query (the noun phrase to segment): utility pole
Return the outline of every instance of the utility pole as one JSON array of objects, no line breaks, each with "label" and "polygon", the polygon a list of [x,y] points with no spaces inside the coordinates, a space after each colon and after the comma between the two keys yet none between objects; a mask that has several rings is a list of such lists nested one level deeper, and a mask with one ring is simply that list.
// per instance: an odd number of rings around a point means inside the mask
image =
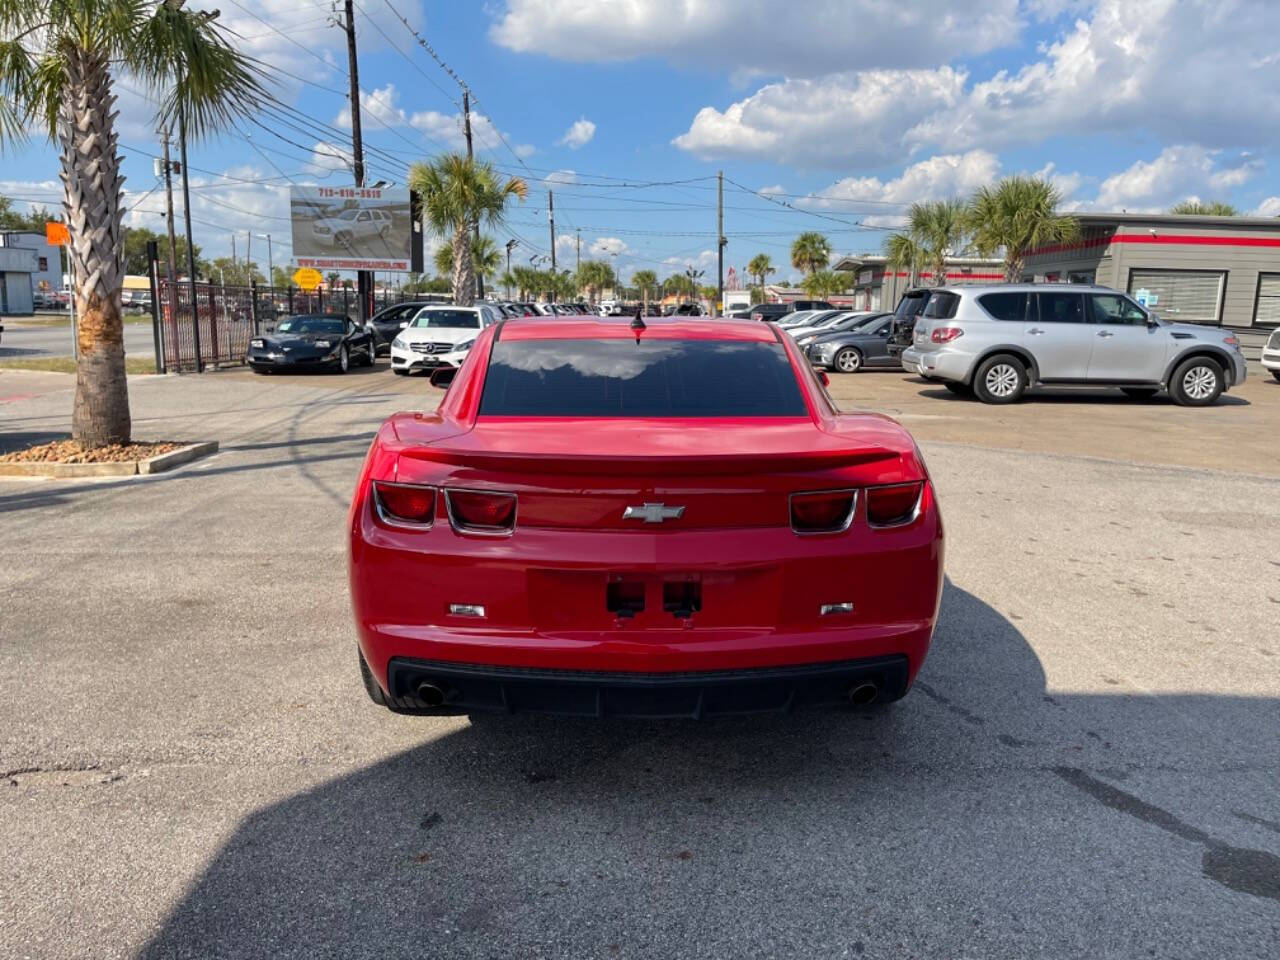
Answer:
[{"label": "utility pole", "polygon": [[198,314],[195,261],[192,228],[187,155],[186,146],[185,109],[179,101],[179,142],[187,253],[187,261],[190,303],[193,325],[193,338],[196,372],[202,372],[203,367],[200,340],[200,328]]},{"label": "utility pole", "polygon": [[722,306],[724,299],[724,283],[723,268],[724,250],[726,243],[723,228],[723,170],[718,172],[718,205],[717,228],[718,241],[717,245],[718,263],[718,287],[717,301],[714,311],[716,317],[722,316]]},{"label": "utility pole", "polygon": [[581,235],[581,230],[576,228],[576,246],[575,271],[580,270],[580,257]]},{"label": "utility pole", "polygon": [[[553,192],[549,189],[548,196],[549,205],[548,209],[550,228],[551,256],[551,271],[553,279],[557,271],[556,264],[556,242],[554,220],[554,211]],[[555,302],[555,291],[553,286],[551,293],[551,302]]]},{"label": "utility pole", "polygon": [[508,240],[505,246],[506,251],[507,273],[506,296],[508,300],[511,298],[510,281],[511,262],[511,251],[518,243],[517,239],[513,238]]},{"label": "utility pole", "polygon": [[[348,49],[353,158],[353,171],[356,187],[363,187],[365,178],[360,112],[358,64],[353,0],[344,0],[345,29]],[[371,276],[369,271],[357,271],[358,319],[362,326],[367,322],[369,313],[369,299],[372,287]]]},{"label": "utility pole", "polygon": [[238,263],[236,251],[236,236],[234,231],[231,236],[232,255],[233,265],[234,266]]},{"label": "utility pole", "polygon": [[169,296],[173,297],[173,284],[177,275],[176,258],[176,242],[173,199],[172,166],[170,159],[170,129],[167,125],[162,128],[162,144],[164,175],[166,195],[166,223],[168,239],[167,276],[169,283]]},{"label": "utility pole", "polygon": [[251,231],[247,231],[247,240],[246,244],[247,248],[246,257],[246,283],[253,280],[254,272],[251,249],[252,243],[252,235]]},{"label": "utility pole", "polygon": [[[469,91],[464,85],[463,90],[463,104],[464,124],[468,161],[473,159],[472,131],[471,126]],[[476,298],[483,299],[485,295],[483,276],[480,271],[475,270],[473,265],[473,272],[476,284]],[[480,235],[478,222],[473,225],[473,258],[479,243]]]}]

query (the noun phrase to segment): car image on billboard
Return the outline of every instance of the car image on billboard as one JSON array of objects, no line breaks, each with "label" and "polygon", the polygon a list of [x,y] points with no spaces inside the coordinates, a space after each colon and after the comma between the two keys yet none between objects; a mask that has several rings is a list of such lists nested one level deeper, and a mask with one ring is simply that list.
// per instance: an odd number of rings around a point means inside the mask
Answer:
[{"label": "car image on billboard", "polygon": [[357,187],[295,187],[290,192],[293,260],[299,266],[320,269],[410,270],[411,244],[413,235],[410,196],[407,188]]}]

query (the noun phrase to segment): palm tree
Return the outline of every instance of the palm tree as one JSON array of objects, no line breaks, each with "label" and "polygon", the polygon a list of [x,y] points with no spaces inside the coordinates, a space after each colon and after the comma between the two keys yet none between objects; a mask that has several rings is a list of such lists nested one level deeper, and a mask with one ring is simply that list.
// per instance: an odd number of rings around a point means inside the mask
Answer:
[{"label": "palm tree", "polygon": [[749,261],[746,268],[748,275],[754,277],[761,288],[765,286],[768,275],[776,271],[768,254],[759,253]]},{"label": "palm tree", "polygon": [[906,272],[908,276],[908,287],[918,286],[922,266],[926,259],[925,251],[911,234],[902,231],[891,234],[885,238],[884,249],[886,257],[886,267],[892,271]]},{"label": "palm tree", "polygon": [[967,233],[965,219],[966,205],[958,199],[949,199],[911,204],[908,215],[908,232],[920,246],[924,264],[930,269],[934,286],[946,283],[946,259],[964,247]]},{"label": "palm tree", "polygon": [[326,276],[326,289],[331,292],[339,287],[340,275],[336,272],[329,272]]},{"label": "palm tree", "polygon": [[821,269],[810,272],[803,280],[801,286],[809,296],[818,299],[825,300],[833,294],[841,292],[846,289],[849,279],[847,275],[841,271],[835,271],[827,269]]},{"label": "palm tree", "polygon": [[791,248],[791,263],[795,268],[811,273],[828,265],[831,257],[831,246],[829,241],[823,234],[811,231],[802,233],[794,241]]},{"label": "palm tree", "polygon": [[1040,246],[1072,242],[1079,235],[1079,222],[1074,217],[1059,215],[1056,208],[1061,201],[1061,194],[1051,183],[1039,178],[1019,175],[1005,178],[994,186],[980,188],[974,196],[965,219],[976,247],[985,256],[990,256],[1003,249],[1005,281],[1014,283],[1021,278],[1027,252]]},{"label": "palm tree", "polygon": [[657,287],[658,281],[656,272],[652,270],[645,269],[636,271],[633,275],[632,282],[640,291],[644,308],[647,312],[647,302],[650,291]]},{"label": "palm tree", "polygon": [[5,0],[0,6],[0,145],[22,143],[31,130],[41,130],[60,145],[64,203],[70,237],[68,252],[77,280],[78,348],[77,377],[71,436],[85,448],[130,441],[131,429],[121,321],[121,293],[123,281],[122,191],[112,68],[131,74],[160,100],[156,124],[184,123],[186,132],[198,141],[228,126],[234,119],[255,109],[263,94],[254,65],[213,22],[217,14],[183,11],[179,0],[167,0],[157,6],[134,0]]},{"label": "palm tree", "polygon": [[513,196],[522,201],[529,194],[526,182],[520,177],[501,178],[490,163],[458,153],[446,153],[429,162],[414,163],[408,173],[408,186],[421,197],[425,219],[437,233],[451,240],[453,298],[458,305],[470,306],[475,297],[475,264],[473,259],[471,229],[478,224],[494,229],[503,223],[508,202]]},{"label": "palm tree", "polygon": [[[501,263],[501,258],[491,237],[487,235],[482,235],[471,240],[473,268],[476,273],[488,279],[496,273]],[[446,241],[437,250],[432,259],[438,273],[446,276],[451,274],[453,266],[453,254],[452,241]]]},{"label": "palm tree", "polygon": [[613,269],[609,263],[599,260],[588,260],[582,262],[578,268],[576,281],[579,287],[587,289],[589,299],[594,301],[598,292],[607,287],[612,287],[616,285],[616,280]]},{"label": "palm tree", "polygon": [[1214,201],[1202,202],[1198,200],[1190,200],[1179,203],[1169,209],[1169,213],[1179,215],[1220,216],[1233,217],[1241,215],[1235,206],[1221,201]]}]

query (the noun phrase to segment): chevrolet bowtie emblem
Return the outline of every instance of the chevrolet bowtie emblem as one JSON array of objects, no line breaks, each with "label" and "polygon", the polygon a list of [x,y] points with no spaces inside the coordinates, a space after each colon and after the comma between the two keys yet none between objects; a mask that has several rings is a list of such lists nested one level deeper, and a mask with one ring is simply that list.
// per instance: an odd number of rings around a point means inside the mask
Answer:
[{"label": "chevrolet bowtie emblem", "polygon": [[668,507],[663,503],[645,503],[641,506],[627,506],[624,511],[623,519],[635,519],[642,520],[646,523],[661,523],[669,519],[679,519],[684,512],[685,506]]}]

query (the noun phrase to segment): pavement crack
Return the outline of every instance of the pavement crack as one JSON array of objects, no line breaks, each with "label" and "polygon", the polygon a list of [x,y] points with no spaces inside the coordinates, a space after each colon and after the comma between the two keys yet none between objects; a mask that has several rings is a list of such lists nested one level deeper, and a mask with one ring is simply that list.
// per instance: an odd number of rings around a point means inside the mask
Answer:
[{"label": "pavement crack", "polygon": [[1178,819],[1175,815],[1130,793],[1095,778],[1078,768],[1059,766],[1051,768],[1056,775],[1102,804],[1203,848],[1201,868],[1204,876],[1234,891],[1280,902],[1280,857],[1265,851],[1231,846],[1215,839],[1207,833]]}]

